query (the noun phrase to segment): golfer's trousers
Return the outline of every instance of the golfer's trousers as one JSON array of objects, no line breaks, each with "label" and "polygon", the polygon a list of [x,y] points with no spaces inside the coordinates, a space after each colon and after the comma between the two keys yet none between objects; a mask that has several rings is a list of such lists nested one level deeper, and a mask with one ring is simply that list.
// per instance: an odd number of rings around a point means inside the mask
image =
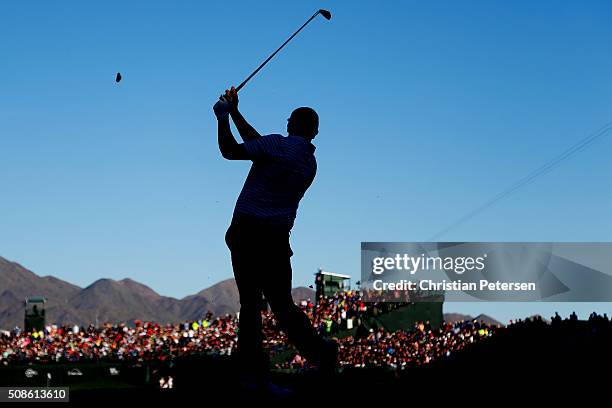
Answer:
[{"label": "golfer's trousers", "polygon": [[312,361],[316,361],[325,341],[317,335],[307,316],[294,302],[291,295],[292,281],[292,271],[290,258],[293,254],[289,242],[290,230],[286,227],[263,222],[261,219],[235,215],[225,237],[228,246],[230,250],[234,274],[240,297],[240,310],[238,330],[238,352],[239,360],[255,369],[267,369],[268,359],[262,344],[263,339],[261,313],[263,304],[262,295],[266,299],[280,327],[287,335],[291,343],[297,347],[301,354]]}]

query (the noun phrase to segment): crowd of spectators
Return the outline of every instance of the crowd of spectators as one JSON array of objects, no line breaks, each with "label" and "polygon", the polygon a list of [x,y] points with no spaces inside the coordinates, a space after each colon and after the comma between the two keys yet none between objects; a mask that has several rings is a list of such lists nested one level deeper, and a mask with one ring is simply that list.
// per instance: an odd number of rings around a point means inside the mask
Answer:
[{"label": "crowd of spectators", "polygon": [[426,364],[435,359],[447,357],[469,345],[492,335],[495,329],[484,322],[468,322],[446,323],[436,329],[432,329],[428,324],[418,323],[412,331],[404,331],[386,332],[382,329],[370,333],[367,337],[357,338],[349,337],[341,341],[340,356],[340,366],[365,367],[387,366],[393,368],[403,368],[410,365],[419,365]]},{"label": "crowd of spectators", "polygon": [[584,329],[593,332],[603,331],[604,332],[612,332],[612,322],[606,313],[600,314],[594,312],[590,314],[587,320],[583,321],[580,320],[574,310],[567,318],[562,318],[556,311],[549,321],[538,315],[523,319],[511,320],[508,327],[515,329],[536,329],[540,328],[563,329]]},{"label": "crowd of spectators", "polygon": [[[483,322],[469,321],[451,323],[445,323],[438,328],[433,328],[427,323],[418,323],[409,331],[400,330],[392,332],[385,331],[382,327],[376,330],[370,329],[366,334],[351,336],[339,339],[339,362],[340,367],[363,368],[385,367],[399,369],[426,364],[436,359],[444,358],[470,345],[493,335],[496,328]],[[298,354],[293,360],[282,365],[283,368],[302,368],[306,363]]]},{"label": "crowd of spectators", "polygon": [[0,334],[0,362],[6,363],[17,362],[67,362],[108,360],[137,361],[163,360],[198,353],[230,354],[235,345],[237,323],[234,316],[228,316],[170,325],[162,325],[150,322],[134,322],[133,326],[122,324],[115,325],[107,324],[97,328],[92,325],[85,328],[49,325],[43,330],[25,333],[17,329],[9,333]]},{"label": "crowd of spectators", "polygon": [[[107,323],[98,328],[92,325],[87,327],[50,325],[40,330],[25,333],[17,328],[10,332],[0,332],[0,364],[39,362],[118,361],[129,362],[165,361],[196,354],[230,355],[235,351],[237,334],[237,315],[215,317],[210,313],[196,321],[164,325],[151,322],[135,321],[132,325]],[[408,365],[420,365],[449,355],[475,342],[492,335],[495,329],[487,324],[479,322],[446,323],[439,328],[431,328],[428,323],[417,324],[412,330],[389,332],[381,328],[368,328],[362,323],[370,316],[386,313],[402,305],[398,303],[378,304],[365,302],[358,291],[345,291],[330,297],[321,298],[318,302],[302,301],[300,305],[320,333],[329,336],[336,336],[345,330],[356,329],[356,334],[352,336],[339,336],[340,353],[338,364],[345,367],[383,367],[402,368]],[[277,329],[273,314],[263,311],[263,323],[266,346],[272,355],[287,349],[288,340],[285,335]],[[302,368],[308,363],[298,355],[291,354],[287,361],[276,364],[282,368]]]}]

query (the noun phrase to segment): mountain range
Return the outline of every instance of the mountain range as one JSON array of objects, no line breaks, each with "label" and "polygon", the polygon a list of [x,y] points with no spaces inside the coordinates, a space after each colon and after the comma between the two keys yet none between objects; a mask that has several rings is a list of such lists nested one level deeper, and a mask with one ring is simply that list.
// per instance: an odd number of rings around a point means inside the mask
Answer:
[{"label": "mountain range", "polygon": [[[10,329],[16,326],[23,327],[24,311],[24,301],[27,296],[43,296],[47,299],[46,310],[47,321],[83,325],[91,323],[118,322],[131,323],[135,320],[152,321],[163,323],[171,323],[202,318],[209,311],[216,315],[235,313],[239,310],[239,297],[234,279],[227,279],[192,295],[179,299],[160,295],[148,286],[130,279],[117,280],[107,279],[100,279],[83,288],[51,276],[40,276],[19,264],[0,257],[0,329]],[[294,300],[314,299],[314,290],[304,287],[293,288]]]},{"label": "mountain range", "polygon": [[503,324],[494,318],[485,314],[480,314],[475,317],[468,315],[457,313],[444,313],[444,320],[448,322],[475,321],[482,322],[495,326],[499,325],[500,326],[504,326]]},{"label": "mountain range", "polygon": [[[91,323],[118,322],[132,323],[136,320],[151,321],[162,323],[173,323],[202,318],[208,311],[214,315],[235,314],[239,309],[239,295],[234,279],[227,279],[192,295],[179,299],[160,295],[148,286],[130,279],[117,280],[109,279],[100,279],[83,288],[51,276],[40,276],[19,264],[0,257],[0,329],[10,329],[16,326],[22,327],[24,318],[24,299],[29,296],[43,296],[47,299],[46,310],[47,321],[56,323],[86,325]],[[498,324],[497,320],[485,315],[475,317],[453,313],[444,314],[445,321],[474,320],[483,320],[489,323]],[[291,290],[294,300],[314,299],[315,293],[311,288],[298,287]]]}]

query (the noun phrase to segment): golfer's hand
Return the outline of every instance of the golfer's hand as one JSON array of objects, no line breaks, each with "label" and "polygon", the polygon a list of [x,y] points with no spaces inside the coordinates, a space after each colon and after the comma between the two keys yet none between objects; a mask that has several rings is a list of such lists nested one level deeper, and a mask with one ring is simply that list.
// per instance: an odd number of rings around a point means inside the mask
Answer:
[{"label": "golfer's hand", "polygon": [[231,89],[225,91],[225,95],[224,96],[227,102],[229,103],[230,107],[230,113],[237,111],[238,107],[238,95],[236,90],[234,86],[232,86]]},{"label": "golfer's hand", "polygon": [[230,106],[229,102],[224,98],[226,97],[222,95],[213,107],[213,110],[218,120],[226,119],[229,115],[231,109]]}]

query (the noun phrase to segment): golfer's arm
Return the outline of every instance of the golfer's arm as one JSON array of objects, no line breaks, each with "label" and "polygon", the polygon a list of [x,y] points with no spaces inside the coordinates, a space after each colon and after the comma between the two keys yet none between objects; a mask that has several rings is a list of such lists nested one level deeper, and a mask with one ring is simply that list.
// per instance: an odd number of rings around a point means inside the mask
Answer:
[{"label": "golfer's arm", "polygon": [[229,120],[227,117],[226,118],[218,120],[218,143],[221,154],[225,159],[232,160],[248,160],[247,154],[243,144],[239,144],[234,137],[231,131]]},{"label": "golfer's arm", "polygon": [[262,136],[251,126],[237,109],[231,113],[232,119],[241,137],[245,142]]}]

